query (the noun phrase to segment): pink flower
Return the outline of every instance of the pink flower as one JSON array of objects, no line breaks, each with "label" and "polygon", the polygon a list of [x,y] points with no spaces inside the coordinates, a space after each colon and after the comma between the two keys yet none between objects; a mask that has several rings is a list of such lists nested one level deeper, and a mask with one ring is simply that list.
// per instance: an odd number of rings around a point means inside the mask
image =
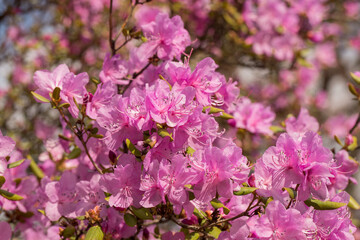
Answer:
[{"label": "pink flower", "polygon": [[167,83],[162,80],[158,80],[153,87],[146,89],[146,93],[147,97],[146,102],[148,110],[149,108],[150,116],[158,123],[166,123],[169,127],[173,127],[182,125],[185,123],[195,107],[195,104],[193,100],[195,95],[195,89],[191,87],[187,87],[181,90],[178,85],[174,85],[171,91]]},{"label": "pink flower", "polygon": [[[189,34],[184,28],[183,23],[180,17],[176,16],[170,19],[168,15],[165,13],[154,10],[150,8],[141,8],[136,14],[135,16],[138,21],[139,25],[148,41],[143,44],[140,48],[147,49],[147,56],[150,57],[155,54],[161,59],[166,60],[170,60],[175,57],[175,58],[179,59],[181,54],[185,49],[191,42]],[[156,14],[155,17],[147,17],[152,15],[150,14]],[[147,19],[142,19],[145,17]]]},{"label": "pink flower", "polygon": [[107,54],[104,61],[102,70],[99,75],[100,79],[103,83],[105,83],[109,81],[115,84],[125,85],[129,83],[129,80],[124,80],[128,73],[128,67],[126,66],[124,61],[122,61],[120,55],[115,55],[112,57],[110,57],[110,54]]},{"label": "pink flower", "polygon": [[266,212],[260,217],[255,216],[250,218],[247,222],[251,233],[253,234],[252,237],[263,239],[306,239],[306,236],[303,231],[304,231],[306,226],[305,219],[298,210],[292,209],[286,209],[284,205],[278,201],[271,201],[266,208]]},{"label": "pink flower", "polygon": [[76,175],[67,171],[62,174],[60,181],[56,181],[47,183],[45,187],[45,193],[49,199],[45,207],[45,212],[47,217],[52,221],[57,221],[61,216],[70,217],[74,217],[79,216],[75,212],[77,205],[80,200],[81,196],[80,196],[75,184],[76,180]]},{"label": "pink flower", "polygon": [[12,236],[12,231],[11,227],[7,222],[1,221],[0,224],[0,228],[1,236],[3,240],[10,240]]},{"label": "pink flower", "polygon": [[176,212],[180,212],[183,204],[188,201],[188,195],[185,189],[185,184],[192,184],[194,179],[196,176],[196,172],[190,168],[187,168],[187,159],[181,155],[177,155],[171,159],[171,163],[166,160],[161,161],[159,168],[159,184],[163,190],[162,194],[164,199],[166,194],[174,206]]},{"label": "pink flower", "polygon": [[161,240],[185,240],[185,236],[183,232],[178,232],[174,234],[171,232],[167,232],[163,234],[162,233]]},{"label": "pink flower", "polygon": [[309,115],[308,110],[304,108],[301,108],[300,112],[297,118],[293,116],[287,118],[285,122],[286,126],[286,130],[287,132],[292,138],[300,140],[304,135],[307,131],[317,132],[319,129],[319,124],[315,118]]},{"label": "pink flower", "polygon": [[230,109],[230,113],[234,116],[234,119],[230,120],[230,123],[234,123],[237,128],[245,129],[252,133],[268,134],[271,135],[272,133],[270,127],[275,118],[275,115],[273,111],[271,111],[270,107],[266,107],[259,103],[252,103],[248,98],[244,97],[236,102]]},{"label": "pink flower", "polygon": [[139,190],[140,186],[140,178],[141,166],[135,159],[134,155],[125,155],[119,162],[122,164],[118,166],[113,173],[102,175],[100,183],[102,190],[108,193],[112,194],[109,199],[109,205],[112,207],[128,208],[130,205],[139,206],[139,203],[142,197],[142,191]]}]

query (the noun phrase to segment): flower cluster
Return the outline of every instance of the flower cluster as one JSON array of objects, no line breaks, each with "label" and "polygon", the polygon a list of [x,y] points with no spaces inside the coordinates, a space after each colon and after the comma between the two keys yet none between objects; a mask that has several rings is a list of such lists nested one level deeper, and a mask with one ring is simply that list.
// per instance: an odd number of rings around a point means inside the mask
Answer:
[{"label": "flower cluster", "polygon": [[[44,151],[34,160],[31,153],[24,158],[13,140],[0,134],[0,205],[8,222],[1,221],[2,238],[6,240],[15,235],[25,239],[190,239],[297,239],[353,239],[356,228],[351,220],[348,206],[360,208],[345,190],[358,168],[358,164],[349,154],[357,145],[355,137],[348,133],[341,150],[333,151],[324,146],[322,138],[319,134],[320,123],[303,107],[297,117],[288,115],[281,126],[275,123],[276,114],[270,106],[241,95],[237,84],[217,71],[219,67],[212,58],[206,57],[192,67],[186,50],[192,42],[181,18],[144,5],[135,12],[136,26],[144,40],[131,47],[127,59],[112,46],[113,52],[106,55],[99,75],[90,79],[88,73],[75,74],[64,63],[51,70],[35,71],[33,95],[37,101],[50,105],[58,114],[62,128],[56,135],[44,130],[36,135],[44,141]],[[244,19],[256,33],[248,39],[257,54],[273,55],[273,48],[281,48],[274,56],[279,59],[291,59],[294,51],[301,49],[302,40],[295,36],[305,27],[313,29],[322,27],[315,13],[306,13],[306,25],[301,19],[310,4],[319,15],[325,12],[321,1],[273,1],[246,1]],[[264,150],[260,156],[247,151],[245,138],[249,138],[254,150],[261,141],[273,139],[273,145]],[[82,18],[86,18],[82,10],[80,2],[77,9]],[[91,5],[96,9],[105,7],[102,3]],[[360,96],[354,87],[353,95]]]}]

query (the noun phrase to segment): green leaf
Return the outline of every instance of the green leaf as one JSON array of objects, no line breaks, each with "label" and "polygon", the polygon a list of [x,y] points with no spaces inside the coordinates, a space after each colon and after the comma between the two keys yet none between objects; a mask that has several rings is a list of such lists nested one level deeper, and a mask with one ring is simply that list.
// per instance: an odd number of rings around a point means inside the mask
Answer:
[{"label": "green leaf", "polygon": [[68,155],[68,159],[74,159],[80,156],[81,154],[81,149],[77,147],[75,147]]},{"label": "green leaf", "polygon": [[343,145],[340,139],[335,135],[334,134],[334,138],[337,143],[342,146],[343,146]]},{"label": "green leaf", "polygon": [[27,155],[27,158],[30,159],[30,168],[33,172],[35,175],[36,176],[40,179],[41,179],[45,176],[44,172],[40,169],[34,159],[29,155]]},{"label": "green leaf", "polygon": [[124,216],[124,218],[125,222],[128,226],[133,227],[137,224],[137,220],[135,216],[131,214],[127,213]]},{"label": "green leaf", "polygon": [[349,91],[354,95],[354,96],[359,97],[359,95],[353,84],[349,83],[348,86]]},{"label": "green leaf", "polygon": [[7,168],[10,169],[10,168],[14,168],[22,164],[25,160],[26,159],[22,159],[20,160],[19,160],[15,162],[8,164]]},{"label": "green leaf", "polygon": [[73,99],[73,100],[76,106],[79,110],[80,112],[81,110],[81,108],[77,102],[74,96]]},{"label": "green leaf", "polygon": [[350,73],[350,74],[352,78],[356,83],[360,84],[360,77],[351,72]]},{"label": "green leaf", "polygon": [[186,152],[188,154],[192,156],[193,156],[193,155],[195,151],[196,150],[190,147],[187,147]]},{"label": "green leaf", "polygon": [[171,92],[172,89],[172,85],[161,75],[159,75],[159,78],[167,83]]},{"label": "green leaf", "polygon": [[313,65],[309,62],[302,58],[298,58],[297,60],[299,64],[300,65],[304,67],[309,68],[313,67]]},{"label": "green leaf", "polygon": [[216,108],[211,106],[207,106],[203,108],[202,112],[205,113],[206,113],[207,109],[210,109],[209,113],[212,114],[217,113],[224,112],[224,110],[219,108]]},{"label": "green leaf", "polygon": [[6,180],[4,176],[0,176],[0,188],[1,188],[3,184],[4,184]]},{"label": "green leaf", "polygon": [[81,220],[79,221],[84,220],[86,219],[86,216],[85,215],[83,215],[81,216],[76,217],[76,219]]},{"label": "green leaf", "polygon": [[189,239],[190,240],[195,240],[199,239],[200,235],[199,233],[195,232],[194,232],[190,234]]},{"label": "green leaf", "polygon": [[212,206],[216,209],[220,208],[225,207],[223,203],[219,200],[215,198],[216,199],[211,200],[211,202],[210,202]]},{"label": "green leaf", "polygon": [[224,206],[223,208],[223,212],[227,215],[230,213],[230,209],[228,209],[228,208]]},{"label": "green leaf", "polygon": [[344,206],[348,204],[345,203],[328,201],[322,201],[314,199],[309,199],[303,202],[308,206],[311,206],[315,208],[313,209],[320,210],[331,210],[339,208]]},{"label": "green leaf", "polygon": [[162,129],[158,129],[158,132],[159,136],[163,137],[161,138],[169,137],[171,142],[172,141],[173,141],[172,133],[171,135],[166,129],[160,128]]},{"label": "green leaf", "polygon": [[145,208],[140,208],[138,209],[134,207],[131,207],[132,212],[139,218],[145,220],[153,220],[153,217],[149,209]]},{"label": "green leaf", "polygon": [[126,139],[125,142],[127,147],[131,153],[137,157],[141,157],[142,154],[141,154],[140,150],[139,150],[133,145],[129,139]]},{"label": "green leaf", "polygon": [[61,104],[57,107],[62,108],[60,107],[69,108],[70,106],[70,104],[68,103],[64,103],[62,104]]},{"label": "green leaf", "polygon": [[360,209],[360,205],[351,195],[350,197],[350,201],[349,199],[348,207],[352,209],[358,210]]},{"label": "green leaf", "polygon": [[240,187],[242,188],[238,191],[234,191],[233,193],[235,193],[233,194],[238,196],[242,195],[246,195],[252,193],[258,189],[254,187]]},{"label": "green leaf", "polygon": [[352,151],[356,149],[358,145],[357,141],[357,137],[353,136],[352,135],[353,141],[353,143],[352,144],[348,146],[348,150]]},{"label": "green leaf", "polygon": [[285,132],[285,129],[283,127],[279,126],[270,126],[270,130],[274,133],[276,133]]},{"label": "green leaf", "polygon": [[37,99],[42,102],[49,103],[50,101],[50,100],[44,97],[43,96],[36,93],[32,91],[31,90],[31,94]]},{"label": "green leaf", "polygon": [[60,93],[61,89],[58,87],[57,87],[53,90],[52,97],[53,99],[57,101],[61,100],[60,99]]},{"label": "green leaf", "polygon": [[63,237],[68,238],[69,238],[74,235],[75,231],[76,230],[74,226],[70,225],[66,227],[61,234]]},{"label": "green leaf", "polygon": [[213,227],[208,233],[209,235],[214,237],[216,239],[218,238],[221,232],[221,231],[222,230],[217,227]]},{"label": "green leaf", "polygon": [[104,236],[104,234],[99,226],[94,226],[90,228],[87,232],[85,238],[85,240],[103,240]]},{"label": "green leaf", "polygon": [[96,135],[91,135],[92,137],[100,139],[105,137],[101,134],[94,134]]},{"label": "green leaf", "polygon": [[38,209],[36,210],[42,214],[42,215],[46,216],[45,211],[46,210]]},{"label": "green leaf", "polygon": [[296,191],[293,190],[295,189],[285,187],[281,190],[285,191],[286,190],[288,192],[291,199],[295,199],[296,197],[296,193],[297,195]]},{"label": "green leaf", "polygon": [[221,118],[226,119],[233,119],[235,118],[231,115],[227,113],[223,112],[222,115],[218,116]]},{"label": "green leaf", "polygon": [[18,201],[23,199],[23,197],[19,195],[11,193],[11,192],[6,191],[2,189],[0,189],[0,195],[9,200],[14,201]]},{"label": "green leaf", "polygon": [[91,81],[97,85],[101,83],[102,82],[98,79],[94,77],[93,78],[92,76]]}]

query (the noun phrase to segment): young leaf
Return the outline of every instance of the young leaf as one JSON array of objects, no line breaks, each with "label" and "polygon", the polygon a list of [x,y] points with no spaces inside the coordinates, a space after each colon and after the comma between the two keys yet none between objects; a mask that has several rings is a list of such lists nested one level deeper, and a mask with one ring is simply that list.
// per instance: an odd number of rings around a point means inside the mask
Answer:
[{"label": "young leaf", "polygon": [[295,191],[291,188],[284,187],[282,190],[285,191],[286,190],[288,192],[291,199],[295,199],[296,197],[296,193],[297,195],[296,191]]},{"label": "young leaf", "polygon": [[171,135],[166,129],[160,128],[162,129],[158,129],[158,132],[159,136],[163,137],[161,138],[169,137],[171,142],[172,141],[173,141],[172,133]]},{"label": "young leaf", "polygon": [[127,213],[124,216],[124,218],[125,222],[128,226],[133,227],[137,224],[137,220],[135,216],[131,214]]},{"label": "young leaf", "polygon": [[0,189],[0,195],[9,200],[14,201],[18,201],[23,199],[23,197],[19,195],[11,193],[11,192],[6,191],[2,189]]},{"label": "young leaf", "polygon": [[69,225],[62,231],[61,235],[66,238],[69,238],[73,236],[75,232],[75,230],[76,230],[74,226],[70,225]]},{"label": "young leaf", "polygon": [[40,169],[33,158],[29,155],[28,154],[27,158],[30,159],[30,168],[33,172],[35,175],[36,176],[40,179],[41,179],[45,176],[44,172]]},{"label": "young leaf", "polygon": [[22,164],[25,160],[26,159],[22,159],[20,160],[19,160],[15,162],[8,164],[7,168],[9,169],[12,168],[16,167]]},{"label": "young leaf", "polygon": [[360,209],[360,205],[351,195],[350,197],[350,201],[349,199],[348,207],[355,210],[359,210]]},{"label": "young leaf", "polygon": [[210,202],[212,206],[216,209],[224,207],[224,204],[219,200],[215,198],[216,199],[214,199]]},{"label": "young leaf", "polygon": [[70,104],[68,103],[64,103],[58,106],[60,109],[61,107],[68,108],[70,107]]},{"label": "young leaf", "polygon": [[36,93],[32,91],[31,90],[31,94],[37,99],[42,102],[49,103],[50,101],[50,100],[44,97],[43,96]]},{"label": "young leaf", "polygon": [[339,208],[344,206],[348,204],[339,202],[326,201],[322,201],[314,199],[309,199],[303,202],[308,206],[311,206],[315,208],[313,209],[320,210],[331,210]]},{"label": "young leaf", "polygon": [[356,83],[360,84],[360,76],[359,76],[354,73],[350,72],[350,74],[352,78]]},{"label": "young leaf", "polygon": [[220,118],[227,119],[233,119],[235,118],[231,115],[227,113],[223,112],[222,111],[222,115],[220,115]]},{"label": "young leaf", "polygon": [[137,157],[141,157],[142,154],[141,154],[140,150],[139,150],[133,145],[129,139],[128,140],[127,138],[125,142],[127,147],[131,153]]},{"label": "young leaf", "polygon": [[6,181],[4,176],[0,176],[0,189],[5,182]]},{"label": "young leaf", "polygon": [[57,87],[53,90],[52,97],[53,99],[57,101],[61,100],[60,99],[60,93],[61,89],[58,87]]},{"label": "young leaf", "polygon": [[131,207],[132,212],[139,218],[145,220],[153,220],[153,217],[149,209],[145,208],[140,208],[138,209],[134,207]]},{"label": "young leaf", "polygon": [[100,226],[94,226],[90,228],[87,232],[85,238],[85,240],[103,240],[104,236],[104,234],[101,229]]},{"label": "young leaf", "polygon": [[207,109],[210,109],[209,113],[211,114],[216,113],[224,112],[224,110],[222,109],[217,108],[209,106],[207,106],[203,108],[202,112],[205,113],[206,113]]},{"label": "young leaf", "polygon": [[242,188],[238,191],[234,191],[233,193],[235,193],[233,194],[238,196],[242,195],[246,195],[252,193],[257,190],[257,188],[251,187],[240,187]]},{"label": "young leaf", "polygon": [[208,232],[210,236],[214,237],[216,239],[218,238],[221,232],[221,228],[220,230],[218,227],[214,227]]},{"label": "young leaf", "polygon": [[68,155],[68,159],[74,159],[80,156],[81,154],[81,149],[77,147],[75,147]]}]

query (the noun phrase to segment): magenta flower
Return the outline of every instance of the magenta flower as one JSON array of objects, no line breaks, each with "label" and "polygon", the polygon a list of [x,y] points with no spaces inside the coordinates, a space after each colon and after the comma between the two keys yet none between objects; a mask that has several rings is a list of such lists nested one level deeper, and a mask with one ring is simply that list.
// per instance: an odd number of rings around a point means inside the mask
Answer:
[{"label": "magenta flower", "polygon": [[56,181],[50,182],[45,186],[45,193],[49,200],[46,204],[45,209],[46,216],[52,221],[57,221],[61,216],[70,217],[74,217],[78,216],[75,212],[77,206],[82,196],[80,196],[75,184],[76,180],[76,176],[72,173],[67,171],[68,172],[64,172],[59,182]]},{"label": "magenta flower", "polygon": [[1,221],[0,224],[0,229],[1,235],[3,240],[11,240],[12,234],[12,230],[10,224],[6,223],[8,222]]},{"label": "magenta flower", "polygon": [[139,190],[144,191],[143,196],[140,202],[140,204],[144,207],[148,208],[153,207],[157,205],[162,202],[165,198],[161,197],[163,196],[163,189],[161,186],[159,182],[159,170],[159,165],[158,161],[153,161],[149,166],[147,172],[143,174],[141,178],[141,182]]},{"label": "magenta flower", "polygon": [[77,205],[77,209],[76,211],[77,215],[84,215],[86,211],[91,210],[89,209],[94,209],[94,207],[99,205],[105,203],[105,196],[99,184],[100,178],[102,177],[98,174],[94,174],[90,181],[80,181],[76,183],[76,187],[80,196],[82,196],[78,204]]},{"label": "magenta flower", "polygon": [[[335,210],[314,210],[312,217],[314,222],[316,226],[316,229],[311,236],[315,236],[319,239],[336,239],[353,240],[354,238],[353,234],[357,229],[353,224],[350,218],[350,213],[346,205],[342,207]],[[338,202],[347,203],[350,197],[346,192],[341,192],[331,199],[331,201]]]},{"label": "magenta flower", "polygon": [[299,211],[294,209],[286,209],[284,205],[278,201],[271,201],[266,208],[266,212],[260,218],[256,215],[248,220],[247,223],[252,234],[252,237],[262,239],[284,239],[306,239],[306,236],[303,231],[306,229],[306,225],[305,218],[301,215]]},{"label": "magenta flower", "polygon": [[125,85],[129,83],[129,80],[123,79],[127,76],[128,72],[128,69],[123,60],[122,62],[120,55],[115,55],[111,57],[110,58],[110,54],[107,54],[104,61],[102,70],[99,75],[100,79],[103,83],[109,82],[109,81],[115,84]]},{"label": "magenta flower", "polygon": [[[247,160],[241,154],[241,150],[236,150],[231,146],[223,150],[213,147],[205,149],[202,155],[199,163],[199,167],[194,167],[203,172],[203,176],[199,183],[194,186],[195,197],[200,201],[204,203],[207,203],[213,199],[217,192],[222,197],[230,199],[233,195],[234,183],[239,184],[246,180],[246,175],[249,171],[248,167],[244,168],[246,164],[242,161]],[[196,164],[195,161],[192,165]]]},{"label": "magenta flower", "polygon": [[119,166],[115,169],[114,173],[102,175],[100,182],[103,191],[111,194],[109,201],[109,205],[112,207],[128,208],[130,205],[139,206],[139,203],[142,197],[142,191],[139,190],[140,186],[140,180],[141,166],[135,159],[134,155],[128,155],[128,158],[123,160]]},{"label": "magenta flower", "polygon": [[193,100],[195,95],[195,89],[191,87],[186,87],[182,90],[178,85],[174,85],[171,91],[167,83],[162,80],[158,80],[153,87],[146,90],[147,98],[146,102],[151,116],[157,123],[166,123],[169,127],[173,127],[183,125],[187,121],[188,117],[192,112],[196,105]]},{"label": "magenta flower", "polygon": [[[174,58],[179,59],[181,54],[187,46],[191,44],[189,33],[184,28],[183,23],[180,17],[178,16],[171,18],[165,13],[154,10],[150,8],[141,8],[136,14],[136,18],[140,24],[140,27],[148,41],[139,47],[146,50],[148,58],[155,54],[161,59],[166,60],[170,60]],[[155,17],[147,17],[152,14],[156,14]]]},{"label": "magenta flower", "polygon": [[272,133],[270,127],[275,118],[274,112],[268,107],[263,106],[261,103],[253,103],[247,98],[243,97],[237,101],[234,105],[230,107],[230,112],[235,118],[229,121],[239,128],[245,129],[252,133],[268,134],[271,135]]},{"label": "magenta flower", "polygon": [[115,85],[110,82],[102,85],[99,85],[95,93],[91,98],[87,104],[86,113],[87,115],[93,119],[97,119],[98,111],[105,106],[109,105],[113,96],[116,94],[116,89]]},{"label": "magenta flower", "polygon": [[296,118],[292,116],[285,120],[286,128],[287,133],[292,137],[292,138],[300,140],[307,131],[317,132],[319,129],[319,124],[315,118],[309,115],[308,110],[304,108],[301,108],[300,112],[297,118]]},{"label": "magenta flower", "polygon": [[181,155],[177,155],[172,158],[170,163],[166,160],[161,161],[158,171],[159,171],[159,183],[162,189],[163,198],[165,199],[165,195],[167,195],[169,200],[174,206],[175,210],[180,213],[183,204],[188,201],[188,195],[185,189],[185,185],[194,183],[192,182],[197,176],[195,171],[190,168],[187,168],[187,159]]},{"label": "magenta flower", "polygon": [[35,72],[34,77],[34,81],[35,85],[39,88],[34,92],[41,95],[46,98],[50,99],[49,97],[49,93],[52,93],[55,88],[58,87],[62,90],[64,76],[71,72],[70,71],[66,64],[62,64],[57,67],[51,72],[46,70],[40,70]]}]

